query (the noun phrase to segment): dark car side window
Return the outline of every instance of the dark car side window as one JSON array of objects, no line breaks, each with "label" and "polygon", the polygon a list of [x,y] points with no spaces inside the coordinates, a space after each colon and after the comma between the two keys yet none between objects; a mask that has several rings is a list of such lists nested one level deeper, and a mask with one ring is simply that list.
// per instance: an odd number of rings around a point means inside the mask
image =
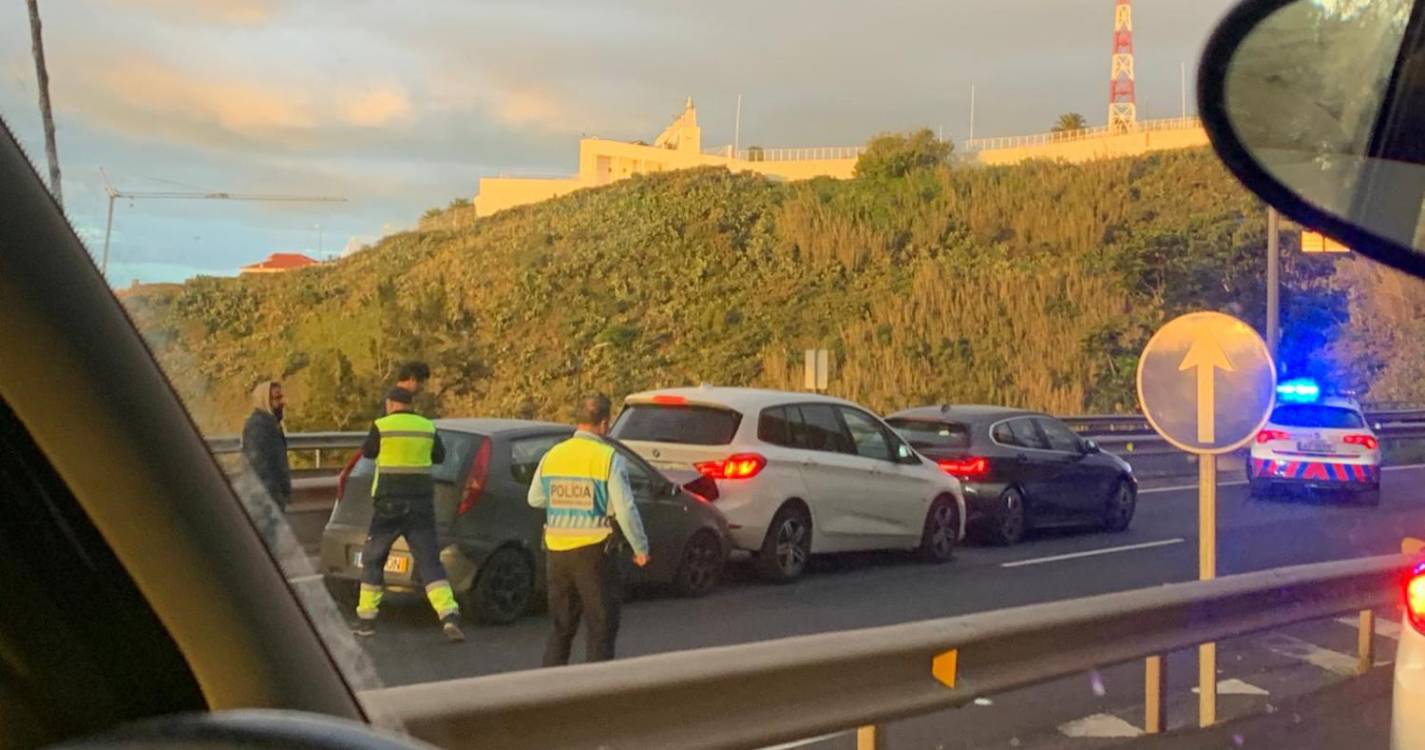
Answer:
[{"label": "dark car side window", "polygon": [[851,439],[831,405],[827,404],[803,404],[796,407],[788,407],[789,413],[794,409],[800,412],[800,429],[794,432],[796,447],[818,451],[851,454],[855,452]]},{"label": "dark car side window", "polygon": [[1079,440],[1076,434],[1065,425],[1053,419],[1047,418],[1036,418],[1036,422],[1047,439],[1051,450],[1064,452],[1075,453],[1079,452]]},{"label": "dark car side window", "polygon": [[567,438],[565,434],[553,434],[519,438],[511,441],[511,449],[510,472],[513,479],[520,484],[527,486],[531,484],[534,475],[540,461],[550,449]]},{"label": "dark car side window", "polygon": [[1018,418],[1009,421],[1010,429],[1014,437],[1015,444],[1020,447],[1042,450],[1048,450],[1050,446],[1031,418]]},{"label": "dark car side window", "polygon": [[995,425],[992,430],[992,439],[1001,445],[1013,447],[1017,445],[1016,440],[1011,430],[1008,422],[1002,422]]},{"label": "dark car side window", "polygon": [[434,480],[453,483],[457,481],[461,470],[470,457],[477,442],[482,436],[461,432],[439,430],[438,435],[446,451],[445,460],[432,466],[431,475]]}]

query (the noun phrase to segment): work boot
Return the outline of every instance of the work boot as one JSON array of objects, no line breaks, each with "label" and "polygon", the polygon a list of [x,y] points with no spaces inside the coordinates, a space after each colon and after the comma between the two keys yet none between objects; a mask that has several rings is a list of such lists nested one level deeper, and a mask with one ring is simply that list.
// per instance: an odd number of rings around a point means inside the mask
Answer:
[{"label": "work boot", "polygon": [[356,625],[353,628],[353,633],[358,636],[368,637],[376,635],[375,619],[359,618]]},{"label": "work boot", "polygon": [[461,642],[465,641],[465,636],[459,625],[459,617],[455,613],[442,618],[442,629],[447,639],[452,642]]}]

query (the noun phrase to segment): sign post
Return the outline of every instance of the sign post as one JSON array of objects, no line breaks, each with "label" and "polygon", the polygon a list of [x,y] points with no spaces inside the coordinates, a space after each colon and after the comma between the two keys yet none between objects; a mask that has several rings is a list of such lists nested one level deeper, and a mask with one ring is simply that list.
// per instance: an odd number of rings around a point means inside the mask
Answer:
[{"label": "sign post", "polygon": [[[1216,576],[1216,508],[1217,456],[1237,449],[1250,442],[1267,420],[1274,403],[1276,381],[1275,366],[1265,342],[1250,326],[1232,317],[1211,311],[1186,314],[1167,323],[1150,339],[1140,358],[1137,374],[1137,389],[1142,410],[1150,425],[1170,444],[1199,457],[1199,579],[1208,581]],[[1199,722],[1204,728],[1216,722],[1216,652],[1214,642],[1199,646]],[[1161,705],[1161,696],[1149,696],[1148,705]],[[1149,670],[1162,667],[1162,661],[1150,662]],[[1147,684],[1161,684],[1166,681],[1156,677]]]},{"label": "sign post", "polygon": [[804,384],[805,388],[814,392],[822,393],[828,389],[829,379],[829,360],[828,351],[824,349],[807,349],[805,353],[805,367]]}]

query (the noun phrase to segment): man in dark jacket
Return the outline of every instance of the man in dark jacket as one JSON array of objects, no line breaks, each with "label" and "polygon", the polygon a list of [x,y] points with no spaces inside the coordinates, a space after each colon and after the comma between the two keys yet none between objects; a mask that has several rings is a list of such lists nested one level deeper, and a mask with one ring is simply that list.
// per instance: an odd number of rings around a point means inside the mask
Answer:
[{"label": "man in dark jacket", "polygon": [[280,509],[285,512],[291,493],[291,480],[285,435],[281,425],[285,404],[285,399],[281,383],[274,381],[263,381],[254,388],[252,395],[254,409],[244,425],[242,436],[242,451],[248,466]]}]

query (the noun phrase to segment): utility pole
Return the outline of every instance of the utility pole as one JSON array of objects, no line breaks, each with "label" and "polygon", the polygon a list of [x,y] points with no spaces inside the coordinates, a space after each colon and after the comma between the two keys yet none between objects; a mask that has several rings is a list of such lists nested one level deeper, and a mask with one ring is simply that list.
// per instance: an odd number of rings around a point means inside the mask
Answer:
[{"label": "utility pole", "polygon": [[63,206],[60,167],[58,161],[55,128],[49,93],[49,80],[43,47],[42,30],[37,0],[27,0],[30,19],[33,56],[35,61],[38,92],[50,179],[50,190],[62,212]]},{"label": "utility pole", "polygon": [[970,108],[969,131],[969,140],[974,141],[975,110],[975,86],[973,83],[970,88]]},{"label": "utility pole", "polygon": [[116,190],[109,181],[107,174],[101,167],[101,173],[104,177],[108,203],[107,220],[100,266],[101,273],[107,280],[107,267],[109,256],[109,250],[115,203],[117,199],[198,200],[225,200],[279,202],[347,202],[345,197],[310,196],[261,194],[250,194],[219,192],[183,192],[169,191],[147,192],[131,192]]},{"label": "utility pole", "polygon": [[740,143],[740,123],[742,99],[740,92],[737,96],[733,150],[732,158],[737,159]]},{"label": "utility pole", "polygon": [[1279,249],[1280,217],[1276,209],[1269,206],[1267,210],[1267,302],[1266,343],[1274,361],[1277,357],[1280,335],[1280,302],[1279,298],[1280,274],[1280,254]]},{"label": "utility pole", "polygon": [[1181,118],[1186,120],[1187,116],[1187,85],[1186,66],[1185,62],[1180,62],[1180,80],[1181,102]]}]

